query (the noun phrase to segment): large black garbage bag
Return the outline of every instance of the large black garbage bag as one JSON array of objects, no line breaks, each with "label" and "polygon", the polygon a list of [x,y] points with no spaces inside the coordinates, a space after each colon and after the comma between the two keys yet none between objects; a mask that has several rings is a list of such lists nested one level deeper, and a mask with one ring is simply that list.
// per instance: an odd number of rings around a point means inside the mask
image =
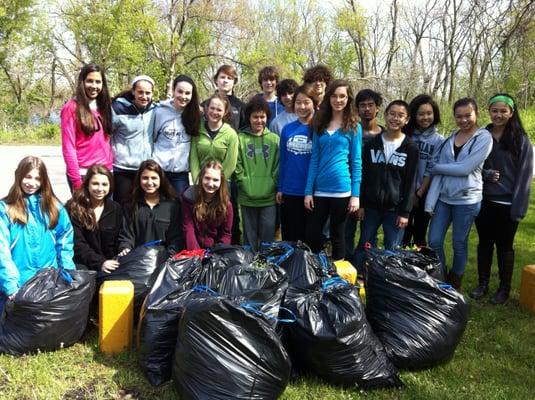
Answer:
[{"label": "large black garbage bag", "polygon": [[279,313],[279,309],[284,295],[288,286],[288,280],[285,271],[276,265],[266,262],[261,259],[257,259],[248,265],[236,265],[227,269],[221,280],[218,291],[222,295],[226,295],[237,301],[247,301],[261,304],[261,310],[273,318],[272,322],[276,323],[276,319]]},{"label": "large black garbage bag", "polygon": [[279,241],[280,242],[262,242],[259,249],[257,253],[260,256],[264,258],[269,262],[279,266],[283,265],[292,255],[294,252],[296,247],[301,247],[306,246],[299,242],[296,243]]},{"label": "large black garbage bag", "polygon": [[178,259],[170,259],[165,262],[162,269],[144,302],[141,310],[137,336],[138,346],[138,360],[149,382],[154,385],[159,385],[171,379],[172,363],[178,332],[178,323],[184,306],[189,299],[204,295],[205,290],[191,290],[196,284],[202,265],[199,257]]},{"label": "large black garbage bag", "polygon": [[426,271],[432,277],[440,281],[445,281],[445,274],[441,263],[436,253],[433,249],[426,247],[422,247],[417,250],[400,250],[399,252],[405,262]]},{"label": "large black garbage bag", "polygon": [[261,399],[272,400],[278,398],[283,392],[288,383],[291,367],[289,358],[275,332],[263,318],[242,308],[229,300],[221,297],[191,300],[186,307],[179,325],[179,333],[173,369],[173,379],[178,393],[181,399]]},{"label": "large black garbage bag", "polygon": [[208,253],[202,260],[203,267],[197,283],[205,285],[213,290],[218,291],[222,280],[228,268],[232,267],[234,265],[239,266],[249,264],[244,261],[244,264],[237,263],[233,257],[229,258],[215,254]]},{"label": "large black garbage bag", "polygon": [[241,246],[235,245],[217,244],[211,248],[206,250],[206,256],[215,254],[219,256],[224,257],[227,261],[227,266],[238,265],[246,265],[253,261],[254,257],[253,252],[248,248]]},{"label": "large black garbage bag", "polygon": [[469,306],[464,297],[450,286],[433,278],[422,269],[408,263],[406,258],[386,252],[382,255],[378,254],[368,261],[367,294],[366,299],[367,315],[374,331],[381,341],[389,357],[398,368],[417,369],[431,367],[449,360],[453,355],[468,322]]},{"label": "large black garbage bag", "polygon": [[[295,246],[293,252],[279,265],[287,271],[289,286],[304,289],[313,287],[325,280],[336,275],[336,271],[333,265],[328,260],[324,253],[314,254],[305,244],[298,242]],[[275,247],[274,243],[271,248]]]},{"label": "large black garbage bag", "polygon": [[6,303],[0,319],[0,353],[15,355],[53,350],[73,345],[80,339],[86,327],[91,300],[95,291],[95,271],[67,270],[61,270],[54,268],[44,268],[22,286],[13,300]]},{"label": "large black garbage bag", "polygon": [[134,314],[137,315],[146,296],[158,274],[160,265],[166,260],[168,255],[164,246],[159,241],[145,244],[137,247],[132,250],[126,255],[119,258],[119,267],[110,273],[98,272],[97,281],[98,285],[107,280],[128,280],[132,282],[134,286]]},{"label": "large black garbage bag", "polygon": [[318,376],[333,384],[348,385],[356,385],[363,389],[402,386],[397,369],[388,359],[382,345],[373,332],[366,318],[364,307],[359,296],[358,289],[337,277],[326,281],[320,290],[303,290],[290,287],[290,300],[285,304],[296,316],[297,321],[286,326],[287,330],[292,359],[298,370]]}]

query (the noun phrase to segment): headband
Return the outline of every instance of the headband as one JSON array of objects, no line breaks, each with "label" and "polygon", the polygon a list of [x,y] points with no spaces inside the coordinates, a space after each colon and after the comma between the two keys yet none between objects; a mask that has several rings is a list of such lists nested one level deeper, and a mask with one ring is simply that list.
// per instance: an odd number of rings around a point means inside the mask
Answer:
[{"label": "headband", "polygon": [[489,100],[488,105],[490,106],[495,103],[498,102],[502,102],[506,104],[513,110],[515,109],[514,102],[512,98],[506,95],[496,95]]},{"label": "headband", "polygon": [[154,88],[155,84],[155,83],[153,79],[147,75],[140,75],[135,77],[134,77],[132,81],[131,86],[134,87],[137,82],[143,80],[149,82]]}]

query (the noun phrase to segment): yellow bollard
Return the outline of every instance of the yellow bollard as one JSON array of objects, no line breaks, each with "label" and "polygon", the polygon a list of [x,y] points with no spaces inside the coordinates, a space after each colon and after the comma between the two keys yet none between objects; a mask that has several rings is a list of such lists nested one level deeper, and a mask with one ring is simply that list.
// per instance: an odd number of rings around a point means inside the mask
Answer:
[{"label": "yellow bollard", "polygon": [[520,297],[519,301],[521,306],[535,313],[535,265],[526,265],[522,271],[521,280],[520,293]]},{"label": "yellow bollard", "polygon": [[356,284],[357,280],[357,271],[353,265],[349,262],[345,260],[339,260],[334,262],[335,267],[338,274],[341,278],[347,281],[351,284]]},{"label": "yellow bollard", "polygon": [[132,343],[133,321],[133,309],[134,287],[130,281],[105,281],[101,286],[99,292],[99,347],[102,352],[109,353],[118,353],[130,347]]}]

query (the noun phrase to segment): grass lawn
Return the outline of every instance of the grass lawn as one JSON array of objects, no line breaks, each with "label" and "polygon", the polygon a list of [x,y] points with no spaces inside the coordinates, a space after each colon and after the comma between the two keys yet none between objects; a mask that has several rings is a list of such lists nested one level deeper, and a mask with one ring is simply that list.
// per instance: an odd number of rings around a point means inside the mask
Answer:
[{"label": "grass lawn", "polygon": [[[484,301],[477,303],[471,300],[471,316],[466,332],[452,360],[446,365],[423,371],[400,373],[405,385],[404,389],[361,392],[355,389],[344,389],[327,385],[315,379],[302,379],[290,384],[281,399],[291,400],[322,399],[423,399],[427,400],[462,399],[535,399],[535,315],[522,310],[518,307],[518,291],[522,266],[535,262],[535,197],[533,197],[528,216],[520,225],[516,240],[516,266],[513,282],[512,299],[504,306],[493,306]],[[95,399],[153,399],[164,400],[178,398],[171,383],[155,389],[146,381],[136,363],[135,350],[115,357],[100,354],[97,347],[97,333],[94,329],[87,334],[84,342],[60,351],[20,357],[0,356],[0,400],[46,399],[84,400]],[[463,291],[466,295],[474,287],[477,278],[475,256],[477,237],[474,226],[470,241],[470,253]],[[491,284],[492,293],[497,287],[497,269],[494,265]]]}]

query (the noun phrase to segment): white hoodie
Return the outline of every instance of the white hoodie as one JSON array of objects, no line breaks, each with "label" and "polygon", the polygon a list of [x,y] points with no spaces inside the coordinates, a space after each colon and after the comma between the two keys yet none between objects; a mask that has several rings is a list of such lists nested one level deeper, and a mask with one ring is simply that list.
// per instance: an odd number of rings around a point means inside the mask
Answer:
[{"label": "white hoodie", "polygon": [[189,171],[189,157],[191,142],[191,136],[186,131],[182,121],[182,112],[176,110],[173,104],[173,100],[168,100],[160,103],[160,107],[154,110],[154,128],[153,137],[154,143],[152,157],[162,168],[165,172],[172,172],[176,173]]}]

